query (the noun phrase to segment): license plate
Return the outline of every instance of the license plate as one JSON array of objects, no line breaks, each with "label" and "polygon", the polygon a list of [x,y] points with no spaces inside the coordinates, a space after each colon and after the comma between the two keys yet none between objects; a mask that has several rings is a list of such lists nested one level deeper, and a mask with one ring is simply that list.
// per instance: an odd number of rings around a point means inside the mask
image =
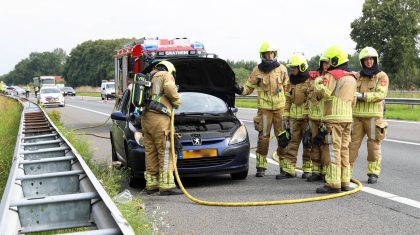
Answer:
[{"label": "license plate", "polygon": [[215,157],[219,154],[217,154],[217,149],[213,148],[215,149],[210,149],[192,150],[186,150],[182,151],[182,156],[179,157],[182,159],[200,158],[207,157]]}]

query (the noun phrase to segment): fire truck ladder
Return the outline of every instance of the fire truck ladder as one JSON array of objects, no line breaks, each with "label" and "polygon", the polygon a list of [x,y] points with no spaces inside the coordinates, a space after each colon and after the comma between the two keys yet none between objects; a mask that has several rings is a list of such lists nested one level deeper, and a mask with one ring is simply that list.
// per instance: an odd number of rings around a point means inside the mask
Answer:
[{"label": "fire truck ladder", "polygon": [[21,102],[24,108],[22,115],[14,153],[13,163],[0,206],[0,234],[18,234],[75,228],[82,228],[71,234],[134,234],[132,229],[82,158],[75,150],[73,146],[64,138],[46,114],[37,105],[27,101]]}]

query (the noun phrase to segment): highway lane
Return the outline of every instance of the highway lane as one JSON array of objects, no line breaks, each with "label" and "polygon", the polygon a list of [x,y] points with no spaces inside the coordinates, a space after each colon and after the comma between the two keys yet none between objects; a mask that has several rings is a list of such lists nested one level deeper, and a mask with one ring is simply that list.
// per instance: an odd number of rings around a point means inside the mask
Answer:
[{"label": "highway lane", "polygon": [[[320,202],[280,206],[233,208],[207,207],[193,204],[183,196],[166,197],[139,195],[146,203],[147,210],[152,217],[154,210],[161,218],[165,225],[159,224],[160,230],[170,234],[175,233],[218,234],[222,233],[233,234],[290,233],[342,233],[347,234],[361,232],[365,234],[388,233],[417,233],[420,227],[420,209],[412,206],[397,202],[365,192],[343,198]],[[255,177],[255,159],[250,158],[250,175],[245,181],[233,181],[227,176],[210,177],[185,180],[187,188],[192,194],[202,199],[226,201],[246,201],[288,199],[318,196],[313,191],[321,183],[309,183],[299,178],[280,181],[276,181],[273,176],[278,173],[278,165],[269,164],[268,176],[261,179]],[[418,184],[420,160],[419,152],[420,146],[386,141],[383,145],[383,173],[378,184],[367,186],[400,196],[420,201],[420,188]],[[81,100],[72,97],[67,99],[67,107],[59,108],[65,125],[71,128],[101,123],[112,110],[112,102],[105,103],[99,100]],[[419,137],[415,133],[420,130],[420,126],[416,123],[390,122],[388,138],[412,142],[420,143]],[[96,151],[95,157],[99,159],[110,159],[110,141],[93,137],[88,137]],[[256,132],[251,121],[257,111],[246,109],[240,109],[238,115],[244,122],[249,132],[251,143],[256,143]],[[365,184],[366,148],[363,144],[353,175]],[[104,127],[89,130],[98,134],[108,135],[110,124]],[[274,152],[275,140],[270,143],[270,153]],[[140,194],[140,189],[130,189],[135,195]],[[410,130],[406,134],[403,130]]]}]

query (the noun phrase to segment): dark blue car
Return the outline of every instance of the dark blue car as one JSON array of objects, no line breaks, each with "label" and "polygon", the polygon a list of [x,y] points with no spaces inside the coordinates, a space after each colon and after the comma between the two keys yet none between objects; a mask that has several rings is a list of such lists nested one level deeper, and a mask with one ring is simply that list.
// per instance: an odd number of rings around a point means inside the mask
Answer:
[{"label": "dark blue car", "polygon": [[[182,103],[180,107],[175,110],[175,130],[183,146],[183,151],[178,154],[177,166],[181,176],[201,176],[219,174],[230,174],[233,179],[245,179],[248,175],[250,144],[246,128],[236,117],[235,96],[232,88],[235,80],[235,76],[232,70],[224,60],[215,58],[180,58],[169,60],[175,65],[177,72],[176,83],[179,87]],[[111,135],[112,155],[112,161],[120,161],[131,169],[130,186],[139,186],[144,184],[145,156],[140,120],[133,115],[134,106],[130,103],[130,88],[123,93],[122,99],[116,106],[115,112],[111,115],[112,121]],[[155,63],[144,70],[144,74],[149,72]]]}]

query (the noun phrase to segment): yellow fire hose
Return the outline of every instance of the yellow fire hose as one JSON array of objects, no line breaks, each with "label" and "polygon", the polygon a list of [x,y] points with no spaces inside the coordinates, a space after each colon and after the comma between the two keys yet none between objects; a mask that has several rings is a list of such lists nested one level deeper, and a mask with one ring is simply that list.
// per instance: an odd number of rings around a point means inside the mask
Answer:
[{"label": "yellow fire hose", "polygon": [[350,191],[327,195],[317,197],[298,199],[279,200],[271,201],[266,201],[244,202],[226,202],[206,201],[198,199],[193,196],[187,192],[182,183],[178,172],[176,164],[177,160],[175,156],[174,141],[174,113],[172,110],[171,121],[171,127],[170,125],[171,132],[170,136],[171,146],[171,151],[172,159],[174,164],[175,176],[178,184],[180,188],[186,197],[192,201],[199,204],[209,206],[239,207],[240,206],[257,206],[278,205],[300,203],[318,201],[330,199],[344,196],[356,193],[362,188],[362,184],[356,179],[352,179],[350,180],[358,185],[355,189]]}]

